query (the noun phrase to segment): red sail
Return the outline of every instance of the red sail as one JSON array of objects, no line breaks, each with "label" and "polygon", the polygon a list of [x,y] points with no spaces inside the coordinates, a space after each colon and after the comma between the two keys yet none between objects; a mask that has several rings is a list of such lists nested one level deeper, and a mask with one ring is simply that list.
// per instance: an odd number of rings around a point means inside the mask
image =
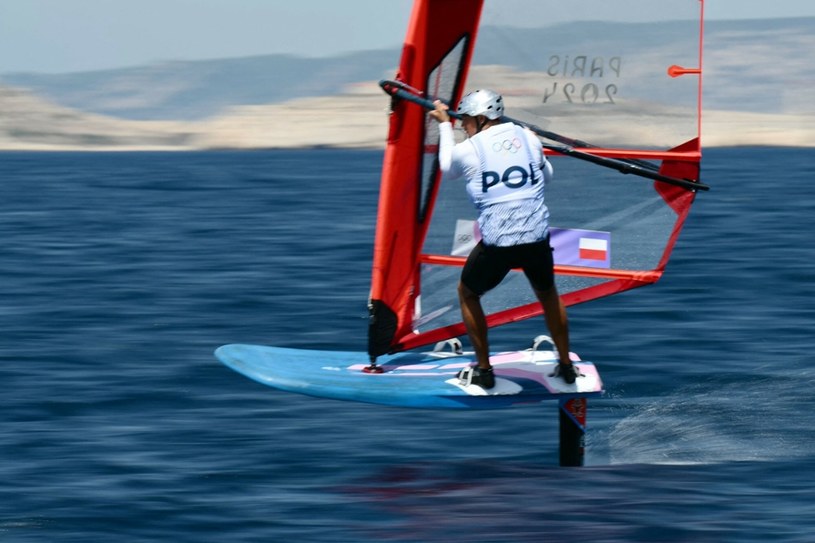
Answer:
[{"label": "red sail", "polygon": [[[617,160],[633,161],[665,176],[695,181],[699,179],[702,53],[702,2],[698,0],[664,0],[659,7],[667,20],[646,25],[596,21],[608,1],[586,0],[598,4],[586,20],[535,29],[500,25],[517,24],[519,14],[534,22],[563,6],[554,0],[542,0],[532,7],[542,9],[542,15],[507,13],[502,3],[486,0],[478,46],[475,41],[483,2],[470,0],[417,0],[414,6],[397,79],[429,99],[439,98],[455,105],[465,89],[492,88],[504,95],[508,116],[566,136],[577,150]],[[474,210],[460,180],[441,180],[437,165],[438,128],[421,106],[395,98],[383,167],[370,300],[369,354],[373,357],[465,334],[456,297],[456,283],[468,251],[478,238]],[[557,285],[566,305],[577,304],[656,282],[663,274],[697,191],[642,179],[551,152],[556,178],[545,188],[555,249]],[[541,315],[541,309],[521,272],[511,272],[505,281],[482,299],[490,327]],[[654,6],[646,0],[629,0],[618,8],[630,10],[632,19]],[[520,47],[517,56],[506,53],[512,45]]]},{"label": "red sail", "polygon": [[[432,209],[437,185],[440,179],[436,163],[437,134],[429,134],[425,111],[407,102],[393,102],[382,176],[375,242],[370,306],[369,353],[375,356],[400,349],[401,338],[411,335],[415,301],[420,289],[419,276],[420,250]],[[414,88],[428,91],[429,95],[454,103],[460,100],[475,40],[482,4],[481,0],[417,0],[414,5],[396,79]]]}]

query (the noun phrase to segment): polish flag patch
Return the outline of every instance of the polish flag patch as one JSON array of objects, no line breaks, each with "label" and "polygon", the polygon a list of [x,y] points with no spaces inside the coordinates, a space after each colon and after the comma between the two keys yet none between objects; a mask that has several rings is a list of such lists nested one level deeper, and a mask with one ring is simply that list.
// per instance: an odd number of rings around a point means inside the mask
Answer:
[{"label": "polish flag patch", "polygon": [[611,268],[611,233],[609,232],[580,229],[566,229],[550,227],[551,238],[550,242],[554,250],[555,264],[584,267],[605,268]]},{"label": "polish flag patch", "polygon": [[604,239],[581,237],[578,244],[579,250],[579,258],[585,260],[606,261],[608,253],[608,241]]}]

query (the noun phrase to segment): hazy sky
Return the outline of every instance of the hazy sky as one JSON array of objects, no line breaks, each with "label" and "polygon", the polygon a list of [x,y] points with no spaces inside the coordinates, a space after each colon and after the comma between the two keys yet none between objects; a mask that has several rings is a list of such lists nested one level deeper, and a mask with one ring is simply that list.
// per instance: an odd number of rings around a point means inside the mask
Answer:
[{"label": "hazy sky", "polygon": [[[359,50],[398,46],[403,38],[413,0],[0,0],[0,73],[26,71],[55,73],[129,66],[158,61],[220,58],[288,52],[316,56]],[[815,0],[705,0],[707,20],[724,19],[815,16]],[[548,13],[548,23],[560,22],[574,16],[606,18],[621,4],[640,2],[646,9],[636,10],[644,22],[659,16],[662,0],[583,0],[579,2],[559,1],[551,5],[565,7]],[[503,0],[499,5],[506,19],[525,12],[522,6],[539,0]]]}]

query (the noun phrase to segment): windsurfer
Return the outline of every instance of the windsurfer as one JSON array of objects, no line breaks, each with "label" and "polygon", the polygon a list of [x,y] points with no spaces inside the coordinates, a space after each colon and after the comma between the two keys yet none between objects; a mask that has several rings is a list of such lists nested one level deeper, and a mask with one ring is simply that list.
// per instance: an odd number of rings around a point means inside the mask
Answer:
[{"label": "windsurfer", "polygon": [[478,221],[482,239],[471,252],[461,274],[458,291],[462,315],[467,332],[476,354],[477,365],[463,370],[459,376],[462,380],[488,388],[494,387],[495,379],[489,357],[486,319],[480,300],[481,296],[498,285],[512,268],[522,268],[544,310],[545,319],[559,356],[556,374],[571,385],[580,374],[569,359],[569,338],[567,313],[554,284],[554,263],[549,239],[548,210],[544,202],[544,185],[551,180],[553,168],[544,155],[540,141],[529,131],[513,123],[500,121],[504,110],[502,97],[493,91],[482,89],[466,95],[457,106],[468,139],[456,145],[447,105],[438,100],[430,114],[439,124],[440,137],[439,152],[440,169],[447,179],[466,179],[466,188],[479,213]]}]

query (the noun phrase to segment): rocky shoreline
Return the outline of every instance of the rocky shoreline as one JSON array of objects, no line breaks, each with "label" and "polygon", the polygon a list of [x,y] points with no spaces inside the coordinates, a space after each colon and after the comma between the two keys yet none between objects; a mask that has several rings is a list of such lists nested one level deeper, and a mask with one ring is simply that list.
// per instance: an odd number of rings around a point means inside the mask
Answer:
[{"label": "rocky shoreline", "polygon": [[[322,147],[356,149],[382,149],[387,135],[389,99],[374,82],[356,84],[339,96],[298,99],[279,104],[233,107],[215,117],[199,121],[135,121],[84,113],[49,103],[15,89],[0,88],[0,150],[63,151],[134,151],[141,150],[184,151],[214,149],[286,149]],[[815,147],[815,123],[812,115],[770,114],[715,110],[704,110],[702,126],[702,142],[704,147],[738,146],[784,146]],[[623,145],[627,137],[637,139],[636,127],[594,124],[590,126],[570,125],[570,136],[592,141],[592,130],[602,130],[603,135],[613,137]]]}]

